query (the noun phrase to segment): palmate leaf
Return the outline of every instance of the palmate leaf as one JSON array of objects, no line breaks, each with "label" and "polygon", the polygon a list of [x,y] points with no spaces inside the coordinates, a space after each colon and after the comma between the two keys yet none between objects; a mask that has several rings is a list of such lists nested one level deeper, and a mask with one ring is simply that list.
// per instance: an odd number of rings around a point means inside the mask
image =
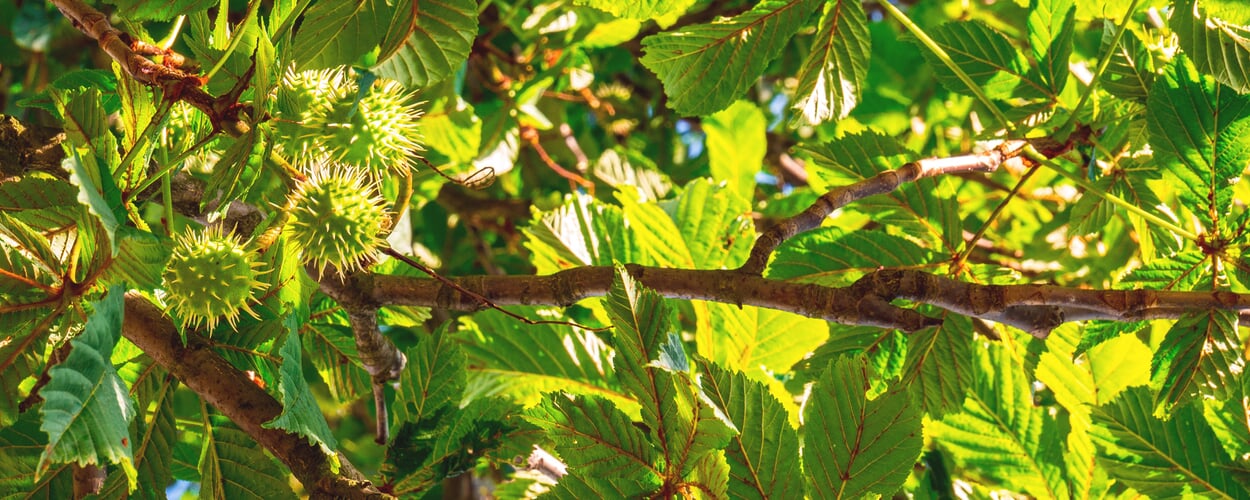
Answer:
[{"label": "palmate leaf", "polygon": [[384,33],[377,27],[386,25],[391,18],[394,10],[385,0],[358,0],[339,2],[317,2],[306,11],[295,35],[291,50],[294,64],[301,70],[320,69],[353,64],[358,58],[376,47],[382,40]]},{"label": "palmate leaf", "polygon": [[605,306],[615,328],[616,356],[614,363],[621,385],[635,395],[641,406],[642,422],[649,428],[652,439],[663,455],[665,481],[670,484],[686,476],[703,455],[726,445],[735,431],[721,420],[715,409],[699,396],[697,387],[688,372],[680,341],[672,331],[667,308],[659,295],[636,282],[619,264],[614,281],[605,300]]},{"label": "palmate leaf", "polygon": [[609,13],[620,18],[640,20],[653,20],[682,12],[692,4],[692,0],[642,0],[634,2],[623,2],[615,0],[574,0],[575,4],[589,6]]},{"label": "palmate leaf", "polygon": [[297,498],[287,482],[287,474],[256,443],[255,439],[240,429],[229,420],[221,416],[213,415],[204,420],[205,429],[199,462],[200,484],[200,499],[229,500],[244,498],[272,500]]},{"label": "palmate leaf", "polygon": [[579,396],[572,398],[558,393],[544,399],[541,404],[526,413],[525,419],[547,431],[547,435],[555,441],[557,451],[571,471],[586,477],[589,483],[598,484],[609,478],[646,488],[632,495],[653,491],[662,484],[661,473],[654,465],[660,452],[648,440],[644,432],[609,401],[591,396]]},{"label": "palmate leaf", "polygon": [[1238,332],[1238,317],[1236,311],[1218,310],[1208,310],[1183,315],[1170,329],[1159,346],[1152,361],[1153,376],[1162,379],[1162,386],[1156,399],[1156,409],[1162,412],[1173,406],[1187,403],[1198,397],[1206,397],[1222,400],[1228,399],[1232,393],[1230,386],[1238,379],[1234,377],[1245,369]]},{"label": "palmate leaf", "polygon": [[890,495],[901,486],[920,455],[923,439],[921,429],[921,413],[907,393],[899,388],[890,389],[871,401],[865,396],[874,375],[862,358],[842,358],[833,362],[813,387],[804,411],[804,422],[808,431],[804,435],[803,460],[813,497],[824,498],[860,498],[873,494]]},{"label": "palmate leaf", "polygon": [[1250,498],[1246,490],[1236,482],[1232,472],[1222,465],[1232,463],[1211,428],[1204,419],[1200,409],[1192,405],[1179,406],[1170,411],[1167,421],[1152,416],[1153,402],[1147,387],[1135,387],[1124,392],[1113,401],[1094,409],[1092,414],[1094,426],[1091,432],[1098,447],[1098,459],[1113,478],[1149,497],[1170,498],[1192,495],[1242,499]]},{"label": "palmate leaf", "polygon": [[[980,21],[958,21],[945,24],[930,31],[929,35],[990,99],[1006,99],[1012,97],[1054,97],[1048,86],[1031,78],[1027,61],[1004,34]],[[928,50],[922,50],[923,55],[935,72],[937,79],[951,91],[973,95],[964,82],[949,68]]]},{"label": "palmate leaf", "polygon": [[727,187],[718,186],[710,179],[695,179],[686,184],[676,198],[676,207],[672,215],[682,238],[685,242],[695,268],[708,269],[732,268],[740,265],[745,259],[756,236],[754,224],[750,216],[751,208],[745,198],[727,192]]},{"label": "palmate leaf", "polygon": [[264,423],[261,427],[281,429],[304,437],[312,444],[318,446],[328,455],[333,457],[337,447],[337,443],[303,374],[301,342],[297,333],[300,329],[300,321],[294,313],[284,320],[287,334],[279,352],[282,358],[279,370],[278,397],[283,409],[281,413],[271,421]]},{"label": "palmate leaf", "polygon": [[464,353],[446,332],[444,327],[431,336],[423,337],[416,346],[407,352],[407,364],[401,373],[395,401],[393,405],[394,425],[398,426],[404,423],[422,424],[425,419],[431,418],[446,408],[458,406],[463,394],[466,378]]},{"label": "palmate leaf", "polygon": [[172,251],[167,241],[151,233],[128,226],[118,228],[116,235],[119,242],[119,253],[104,270],[100,280],[106,283],[126,283],[128,288],[150,291],[160,287],[162,282],[162,273]]},{"label": "palmate leaf", "polygon": [[1220,85],[1211,77],[1199,74],[1186,56],[1177,55],[1154,82],[1147,103],[1150,141],[1180,194],[1181,202],[1211,230],[1231,209],[1233,194],[1232,184],[1238,180],[1250,157],[1250,96],[1239,95]]},{"label": "palmate leaf", "polygon": [[1033,403],[1030,381],[1024,372],[1023,361],[999,344],[991,343],[984,349],[978,349],[974,355],[978,366],[978,379],[969,393],[961,412],[948,414],[929,429],[933,437],[946,453],[967,474],[980,477],[983,481],[1040,498],[1068,498],[1069,492],[1065,479],[1063,447],[1064,436],[1055,417]]},{"label": "palmate leaf", "polygon": [[[514,439],[517,423],[514,416],[521,412],[521,408],[504,400],[490,398],[475,400],[463,408],[447,408],[438,420],[426,419],[419,424],[410,422],[401,425],[390,447],[383,468],[396,495],[406,497],[425,492],[443,479],[472,471],[480,457]],[[512,453],[524,453],[527,449],[520,447]]]},{"label": "palmate leaf", "polygon": [[965,317],[943,313],[943,323],[908,335],[906,356],[903,369],[903,383],[911,386],[914,394],[930,417],[937,418],[962,406],[977,369],[971,361],[974,355],[972,336],[973,330],[971,321]]},{"label": "palmate leaf", "polygon": [[726,369],[705,359],[697,358],[697,363],[702,374],[702,387],[712,402],[722,409],[739,432],[731,441],[724,453],[729,467],[728,495],[732,498],[801,498],[803,493],[800,466],[796,452],[799,448],[797,431],[790,425],[786,408],[773,396],[765,385],[749,378],[741,372]]},{"label": "palmate leaf", "polygon": [[57,465],[39,475],[36,474],[41,455],[48,443],[46,434],[40,430],[40,417],[36,411],[27,411],[12,425],[0,430],[0,468],[0,498],[8,499],[19,498],[45,498],[49,499],[68,498],[73,496],[73,486],[72,467],[67,464]]},{"label": "palmate leaf", "polygon": [[1069,430],[1066,443],[1067,450],[1064,456],[1070,493],[1073,498],[1097,498],[1109,486],[1106,470],[1098,465],[1095,459],[1096,450],[1089,432],[1092,424],[1090,410],[1111,400],[1128,387],[1147,384],[1149,377],[1149,367],[1146,361],[1151,355],[1149,348],[1134,336],[1125,335],[1114,338],[1094,347],[1084,356],[1076,356],[1079,341],[1083,341],[1083,329],[1068,324],[1054,330],[1046,341],[1046,351],[1040,357],[1036,370],[1036,378],[1054,393],[1054,398],[1068,414]]},{"label": "palmate leaf", "polygon": [[166,21],[193,12],[207,9],[220,4],[215,0],[170,0],[159,2],[154,2],[142,0],[108,0],[107,3],[115,5],[117,9],[115,14],[133,21],[153,20]]},{"label": "palmate leaf", "polygon": [[767,376],[761,368],[776,373],[784,373],[813,350],[824,344],[828,337],[828,323],[791,313],[749,306],[739,307],[731,304],[707,303],[714,338],[705,340],[711,348],[705,348],[701,339],[700,352],[715,361],[735,369],[747,371],[754,375]]},{"label": "palmate leaf", "polygon": [[40,428],[48,434],[48,445],[40,459],[39,471],[45,471],[52,463],[119,464],[133,487],[136,477],[128,427],[136,412],[126,388],[110,361],[111,352],[120,335],[124,302],[123,289],[115,286],[95,307],[81,334],[71,341],[72,349],[66,360],[49,370],[50,381],[39,393],[45,400],[40,410],[43,420]]},{"label": "palmate leaf", "polygon": [[[1100,77],[1100,85],[1114,96],[1124,99],[1130,99],[1145,103],[1155,78],[1154,59],[1135,31],[1127,29],[1121,37],[1119,44],[1114,47],[1106,70]],[[1107,52],[1116,32],[1116,26],[1110,23],[1104,23],[1102,39],[1102,50]]]},{"label": "palmate leaf", "polygon": [[636,498],[655,489],[655,485],[635,480],[631,480],[612,477],[598,477],[578,471],[570,471],[568,475],[561,478],[556,485],[540,498],[544,499],[567,500],[582,500],[590,498]]},{"label": "palmate leaf", "polygon": [[[472,397],[506,392],[520,398],[544,392],[563,391],[576,394],[601,396],[610,400],[620,408],[637,410],[636,401],[616,386],[614,372],[611,368],[611,351],[595,333],[577,330],[563,325],[525,325],[497,311],[484,311],[473,316],[473,322],[463,329],[467,341],[461,347],[468,356],[469,392]],[[542,317],[518,308],[508,309],[528,317]]]},{"label": "palmate leaf", "polygon": [[675,31],[664,32],[644,38],[642,42],[644,52],[641,63],[656,74],[663,84],[669,107],[682,116],[706,115],[724,109],[743,94],[760,76],[769,62],[776,58],[791,37],[822,2],[814,0],[765,0],[750,10],[733,18],[685,27]]},{"label": "palmate leaf", "polygon": [[1219,82],[1242,93],[1250,92],[1250,28],[1220,18],[1220,14],[1204,12],[1203,6],[1207,3],[1194,0],[1180,0],[1175,3],[1168,25],[1177,35],[1180,46],[1192,60],[1196,68],[1202,73],[1214,76]]},{"label": "palmate leaf", "polygon": [[415,22],[400,7],[384,42],[384,50],[392,44],[392,36],[404,31],[408,33],[401,44],[388,58],[386,52],[373,69],[381,76],[395,80],[410,88],[424,88],[443,80],[454,73],[467,59],[473,40],[477,33],[477,3],[473,0],[440,0],[420,3],[415,14]]},{"label": "palmate leaf", "polygon": [[843,286],[878,268],[919,265],[933,262],[933,254],[907,238],[876,231],[847,231],[831,226],[809,231],[785,241],[777,251],[775,259],[768,265],[768,278],[815,283],[830,286]]},{"label": "palmate leaf", "polygon": [[360,362],[352,331],[348,326],[319,323],[310,323],[300,335],[304,343],[304,349],[329,389],[332,396],[337,400],[352,400],[371,392],[371,378]]},{"label": "palmate leaf", "polygon": [[1027,22],[1030,49],[1038,65],[1039,78],[1053,95],[1060,93],[1065,85],[1069,74],[1068,62],[1072,51],[1075,28],[1075,8],[1073,0],[1031,0]]},{"label": "palmate leaf", "polygon": [[98,494],[99,498],[122,498],[129,494],[130,498],[153,499],[166,499],[165,487],[173,482],[171,464],[174,444],[176,440],[177,426],[173,403],[173,386],[166,384],[156,398],[154,410],[149,417],[135,419],[132,424],[131,434],[135,437],[134,460],[138,472],[137,489],[132,493],[128,493],[125,475],[112,471]]},{"label": "palmate leaf", "polygon": [[806,123],[813,125],[846,117],[860,101],[861,87],[868,71],[868,57],[871,52],[871,41],[866,14],[860,1],[850,0],[837,0],[826,4],[812,48],[799,70],[795,104],[793,108]]},{"label": "palmate leaf", "polygon": [[766,137],[767,121],[759,107],[748,101],[738,100],[727,108],[704,118],[702,124],[705,133],[710,172],[713,178],[727,183],[730,192],[745,199],[754,198],[755,174],[759,171],[767,150]]}]

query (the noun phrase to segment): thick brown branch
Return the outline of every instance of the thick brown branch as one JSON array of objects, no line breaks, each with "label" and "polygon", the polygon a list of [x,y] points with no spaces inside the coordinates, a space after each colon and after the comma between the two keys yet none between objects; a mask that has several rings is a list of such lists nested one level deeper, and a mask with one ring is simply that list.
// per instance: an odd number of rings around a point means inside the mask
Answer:
[{"label": "thick brown branch", "polygon": [[247,376],[213,351],[202,337],[188,332],[185,346],[174,326],[155,305],[137,294],[127,294],[122,334],[179,380],[228,417],[287,466],[314,498],[392,498],[378,490],[342,456],[337,457],[342,466],[338,473],[332,472],[332,459],[303,437],[277,429],[264,428],[263,424],[276,418],[282,411],[281,404],[261,388],[248,382]]},{"label": "thick brown branch", "polygon": [[[838,288],[768,279],[731,270],[685,270],[626,265],[628,271],[641,282],[667,298],[703,300],[775,309],[849,325],[873,326],[911,331],[938,324],[939,320],[890,304],[895,298],[934,305],[962,315],[1004,323],[1042,337],[1063,322],[1094,319],[1120,321],[1179,318],[1185,312],[1213,309],[1232,310],[1250,320],[1250,295],[1227,292],[1181,292],[1138,290],[1090,290],[1047,285],[983,285],[963,282],[914,270],[882,270],[865,276],[849,287]],[[612,267],[580,267],[545,276],[486,276],[451,278],[452,282],[499,305],[544,305],[567,306],[586,298],[605,295],[613,279]],[[361,282],[363,292],[380,304],[400,304],[468,311],[483,309],[481,301],[433,279],[378,275]]]}]

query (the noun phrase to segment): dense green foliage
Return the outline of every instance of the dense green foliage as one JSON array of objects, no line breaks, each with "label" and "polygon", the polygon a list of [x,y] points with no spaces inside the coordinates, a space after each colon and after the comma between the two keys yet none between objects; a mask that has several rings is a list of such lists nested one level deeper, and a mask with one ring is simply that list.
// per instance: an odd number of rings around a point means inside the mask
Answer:
[{"label": "dense green foliage", "polygon": [[[486,485],[500,498],[738,498],[985,497],[1000,491],[1040,498],[1183,497],[1250,498],[1250,385],[1244,343],[1250,299],[1250,8],[1232,0],[918,2],[638,0],[245,1],[27,0],[0,3],[0,101],[5,115],[0,141],[0,498],[65,498],[82,491],[88,463],[102,466],[101,497],[185,495],[274,499],[326,492],[323,477],[366,478],[384,494],[423,498]],[[1030,151],[992,171],[931,176],[839,208],[818,228],[787,238],[768,260],[761,285],[816,284],[836,295],[878,269],[918,270],[969,284],[1188,292],[1154,296],[1166,319],[1070,321],[1035,333],[936,307],[926,300],[894,302],[937,320],[912,332],[805,317],[784,296],[761,308],[690,273],[693,292],[649,287],[644,269],[727,270],[743,265],[762,231],[814,204],[822,194],[918,160],[990,152],[1007,138],[1061,145],[1051,159]],[[447,289],[419,300],[413,288],[443,285],[429,276],[542,276],[591,266],[611,268],[556,292],[584,299],[570,306],[533,288],[488,295],[503,307]],[[259,421],[196,384],[211,383],[276,401],[279,410]],[[557,457],[568,470],[558,481],[525,464],[535,445]],[[128,37],[100,36],[81,14],[92,7]],[[230,372],[197,373],[203,351],[234,366]],[[305,449],[280,448],[265,435],[295,435]],[[159,334],[184,358],[156,354]],[[118,50],[145,59],[141,66],[118,65]],[[1107,293],[1096,306],[1116,309],[1120,295]],[[150,303],[165,316],[135,320]]]}]

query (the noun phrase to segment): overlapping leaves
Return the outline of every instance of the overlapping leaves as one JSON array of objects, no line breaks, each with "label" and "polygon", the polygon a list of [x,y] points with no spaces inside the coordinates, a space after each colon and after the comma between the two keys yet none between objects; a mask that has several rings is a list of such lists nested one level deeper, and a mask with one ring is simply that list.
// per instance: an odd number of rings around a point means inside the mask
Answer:
[{"label": "overlapping leaves", "polygon": [[765,0],[749,11],[729,19],[685,27],[644,38],[642,64],[657,74],[662,81],[669,106],[681,115],[703,115],[721,110],[738,98],[758,79],[769,62],[778,56],[790,38],[822,2],[811,0]]}]

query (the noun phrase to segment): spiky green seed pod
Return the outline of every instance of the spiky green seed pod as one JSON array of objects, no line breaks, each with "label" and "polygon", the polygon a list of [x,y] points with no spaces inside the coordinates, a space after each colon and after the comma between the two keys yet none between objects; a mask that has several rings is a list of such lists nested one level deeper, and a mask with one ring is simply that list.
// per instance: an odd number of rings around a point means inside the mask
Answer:
[{"label": "spiky green seed pod", "polygon": [[262,264],[258,262],[256,254],[232,236],[223,234],[219,228],[183,233],[175,239],[175,246],[163,275],[165,299],[175,315],[180,318],[184,326],[206,324],[211,332],[221,317],[233,326],[243,310],[255,317],[250,304],[256,292],[264,290],[267,285],[255,279]]},{"label": "spiky green seed pod", "polygon": [[329,265],[346,272],[363,268],[377,253],[384,241],[382,234],[389,227],[390,219],[385,209],[385,200],[376,193],[376,189],[361,170],[347,165],[332,163],[323,163],[314,167],[308,179],[300,183],[288,198],[289,218],[286,227],[287,239],[300,250],[306,260],[313,262],[321,273]]},{"label": "spiky green seed pod", "polygon": [[289,73],[284,80],[284,87],[279,96],[278,132],[283,139],[283,150],[297,163],[306,163],[323,157],[364,168],[380,179],[386,172],[405,172],[415,167],[416,157],[422,149],[418,124],[420,114],[410,94],[397,82],[378,78],[362,97],[356,80],[346,67],[326,70]]}]

